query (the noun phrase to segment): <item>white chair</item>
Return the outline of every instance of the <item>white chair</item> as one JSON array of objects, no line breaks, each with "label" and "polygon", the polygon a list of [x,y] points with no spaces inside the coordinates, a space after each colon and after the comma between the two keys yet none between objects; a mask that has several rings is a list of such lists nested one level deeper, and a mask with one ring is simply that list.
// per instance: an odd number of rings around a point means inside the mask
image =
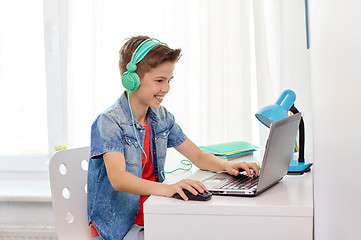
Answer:
[{"label": "white chair", "polygon": [[58,151],[51,158],[49,164],[49,172],[51,189],[56,231],[59,240],[88,240],[93,239],[91,235],[87,220],[87,195],[86,191],[88,163],[90,151],[89,146],[80,148]]}]

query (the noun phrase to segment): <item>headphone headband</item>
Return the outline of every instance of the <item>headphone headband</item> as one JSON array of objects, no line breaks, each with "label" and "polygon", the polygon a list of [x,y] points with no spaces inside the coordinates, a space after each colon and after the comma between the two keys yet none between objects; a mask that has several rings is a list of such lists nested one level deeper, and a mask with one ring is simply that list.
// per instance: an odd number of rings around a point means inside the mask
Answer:
[{"label": "headphone headband", "polygon": [[167,45],[154,38],[150,38],[148,39],[147,39],[140,44],[134,52],[130,61],[136,64],[140,62],[152,48],[158,45]]}]

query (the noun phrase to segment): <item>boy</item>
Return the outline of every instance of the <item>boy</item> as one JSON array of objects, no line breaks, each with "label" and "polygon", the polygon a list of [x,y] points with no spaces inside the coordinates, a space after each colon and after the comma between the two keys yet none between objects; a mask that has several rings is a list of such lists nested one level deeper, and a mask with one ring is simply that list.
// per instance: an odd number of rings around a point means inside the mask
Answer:
[{"label": "boy", "polygon": [[238,175],[240,170],[245,170],[250,177],[252,168],[257,176],[259,172],[258,166],[254,163],[234,163],[217,158],[199,149],[183,132],[174,119],[173,115],[160,105],[165,95],[169,92],[175,64],[180,57],[181,49],[172,49],[157,40],[144,36],[129,38],[120,51],[119,65],[122,76],[123,86],[127,89],[115,103],[94,121],[91,131],[91,158],[89,162],[88,177],[88,219],[91,224],[92,234],[99,239],[144,239],[144,225],[143,204],[149,195],[171,197],[177,192],[185,200],[189,200],[182,190],[186,189],[194,194],[203,193],[206,189],[202,182],[186,179],[174,184],[163,184],[162,171],[163,171],[167,148],[173,147],[182,154],[199,168],[217,172],[224,170],[233,175]]}]

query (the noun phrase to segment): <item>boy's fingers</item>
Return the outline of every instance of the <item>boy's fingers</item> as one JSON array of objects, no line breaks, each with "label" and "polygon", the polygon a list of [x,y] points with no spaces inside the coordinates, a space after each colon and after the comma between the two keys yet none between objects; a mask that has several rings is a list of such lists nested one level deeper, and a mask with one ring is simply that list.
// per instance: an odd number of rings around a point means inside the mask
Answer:
[{"label": "boy's fingers", "polygon": [[187,201],[188,199],[188,198],[184,192],[183,191],[183,190],[177,193],[182,197],[183,200]]},{"label": "boy's fingers", "polygon": [[252,163],[253,167],[252,165],[252,168],[255,172],[258,177],[259,175],[259,165],[258,167],[257,163]]},{"label": "boy's fingers", "polygon": [[250,163],[242,162],[240,165],[240,169],[244,170],[244,172],[245,170],[247,174],[250,178],[252,175],[251,169],[255,172],[258,177],[259,173],[259,168],[257,164],[252,162]]},{"label": "boy's fingers", "polygon": [[241,162],[239,166],[239,169],[241,169],[245,171],[246,171],[247,174],[250,178],[251,176],[251,172],[249,167],[247,163],[245,162]]},{"label": "boy's fingers", "polygon": [[234,177],[235,176],[239,175],[239,170],[235,169],[232,168],[233,172]]},{"label": "boy's fingers", "polygon": [[252,175],[249,167],[248,166],[243,169],[247,172],[247,174],[250,178]]},{"label": "boy's fingers", "polygon": [[191,191],[188,187],[187,189],[195,195],[199,194],[197,193],[202,193],[206,190],[207,190],[205,186],[200,182],[199,181],[191,180],[189,187],[191,188]]}]

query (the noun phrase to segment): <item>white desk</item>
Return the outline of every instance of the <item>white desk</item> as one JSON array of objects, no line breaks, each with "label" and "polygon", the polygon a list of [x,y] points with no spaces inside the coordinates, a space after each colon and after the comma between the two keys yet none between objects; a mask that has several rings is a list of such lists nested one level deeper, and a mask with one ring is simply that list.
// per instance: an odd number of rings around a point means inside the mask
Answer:
[{"label": "white desk", "polygon": [[[313,236],[313,199],[312,172],[299,176],[287,176],[277,184],[256,197],[214,196],[208,202],[186,201],[170,198],[152,196],[144,203],[145,225],[145,240],[162,239],[263,239],[311,240]],[[179,172],[166,175],[168,183],[172,183],[184,178],[189,178],[201,180],[213,174],[201,171],[195,168],[190,172]],[[240,159],[249,161],[255,158],[252,156]],[[176,161],[178,162],[183,158],[178,157]]]}]

